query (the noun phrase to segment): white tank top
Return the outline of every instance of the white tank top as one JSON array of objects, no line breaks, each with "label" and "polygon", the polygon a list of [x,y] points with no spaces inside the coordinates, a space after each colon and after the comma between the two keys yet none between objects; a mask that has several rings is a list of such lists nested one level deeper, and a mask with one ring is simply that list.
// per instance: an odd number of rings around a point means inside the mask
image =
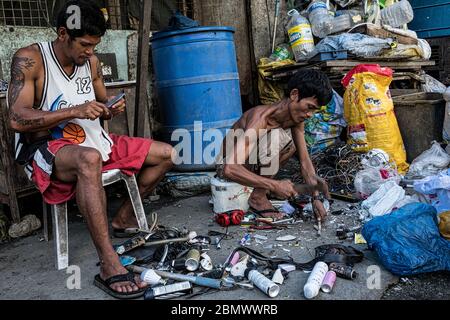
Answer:
[{"label": "white tank top", "polygon": [[[45,70],[45,77],[43,94],[40,105],[37,107],[43,111],[55,111],[60,109],[73,107],[96,99],[92,81],[91,65],[89,61],[82,66],[75,66],[74,71],[72,75],[67,75],[57,59],[56,55],[53,48],[52,42],[38,43],[42,54]],[[72,120],[62,123],[57,127],[51,130],[53,139],[66,138],[81,146],[95,148],[102,154],[103,161],[108,161],[113,143],[109,136],[102,128],[99,119],[93,120],[72,119]]]}]

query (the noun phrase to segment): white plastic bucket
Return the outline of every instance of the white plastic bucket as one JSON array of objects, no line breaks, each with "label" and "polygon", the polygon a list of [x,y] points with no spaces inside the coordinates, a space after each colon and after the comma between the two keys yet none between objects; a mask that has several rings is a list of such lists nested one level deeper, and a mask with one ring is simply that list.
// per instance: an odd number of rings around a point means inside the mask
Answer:
[{"label": "white plastic bucket", "polygon": [[211,180],[211,189],[212,193],[213,209],[215,213],[223,213],[232,210],[242,210],[245,212],[249,210],[248,200],[253,190],[251,187],[243,186],[234,182],[225,181],[221,179],[213,178]]}]

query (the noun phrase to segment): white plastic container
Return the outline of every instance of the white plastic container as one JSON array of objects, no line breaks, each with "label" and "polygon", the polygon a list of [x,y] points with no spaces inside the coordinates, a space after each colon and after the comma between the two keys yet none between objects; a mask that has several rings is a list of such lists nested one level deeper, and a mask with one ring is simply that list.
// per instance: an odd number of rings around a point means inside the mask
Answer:
[{"label": "white plastic container", "polygon": [[293,9],[288,12],[289,19],[286,28],[289,38],[291,47],[297,62],[308,59],[310,54],[315,48],[313,36],[310,23],[306,18],[299,14],[297,10]]},{"label": "white plastic container", "polygon": [[328,265],[325,263],[321,261],[317,262],[312,271],[304,287],[304,294],[307,299],[312,299],[317,296],[319,292],[324,279],[326,274],[328,271]]},{"label": "white plastic container", "polygon": [[382,24],[386,24],[393,27],[399,27],[412,21],[414,17],[413,9],[410,3],[406,0],[402,0],[391,5],[385,8],[380,12]]},{"label": "white plastic container", "polygon": [[249,207],[248,200],[250,196],[253,191],[253,188],[241,185],[236,183],[223,180],[222,179],[212,178],[211,181],[211,189],[212,193],[213,209],[214,213],[218,214],[226,212],[232,210],[243,210],[244,212],[248,211]]},{"label": "white plastic container", "polygon": [[320,38],[325,38],[331,32],[332,24],[333,17],[328,13],[328,9],[326,4],[324,1],[320,1],[314,0],[307,9],[308,17],[312,27],[312,33],[316,36]]}]

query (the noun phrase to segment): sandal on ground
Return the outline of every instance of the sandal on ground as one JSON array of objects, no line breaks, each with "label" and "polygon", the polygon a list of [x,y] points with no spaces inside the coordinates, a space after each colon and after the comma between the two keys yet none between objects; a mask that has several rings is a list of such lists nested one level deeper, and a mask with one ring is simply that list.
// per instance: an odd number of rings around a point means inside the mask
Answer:
[{"label": "sandal on ground", "polygon": [[96,275],[94,281],[94,285],[101,289],[113,297],[119,299],[134,299],[142,297],[147,289],[148,288],[142,288],[137,291],[130,292],[120,292],[113,290],[110,286],[115,283],[122,282],[131,282],[137,285],[136,282],[134,273],[129,272],[126,274],[116,275],[105,280],[101,279],[100,274]]},{"label": "sandal on ground", "polygon": [[127,228],[121,229],[117,228],[113,228],[113,236],[116,238],[130,238],[136,236],[139,232],[140,231],[136,228]]}]

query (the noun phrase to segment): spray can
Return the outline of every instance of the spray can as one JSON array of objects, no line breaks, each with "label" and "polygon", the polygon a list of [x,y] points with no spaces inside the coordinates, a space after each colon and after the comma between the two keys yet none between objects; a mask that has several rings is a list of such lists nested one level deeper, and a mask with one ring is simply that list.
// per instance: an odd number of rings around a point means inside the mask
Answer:
[{"label": "spray can", "polygon": [[289,19],[286,27],[289,38],[290,44],[296,60],[297,61],[307,60],[314,49],[315,48],[313,35],[311,30],[311,26],[307,18],[301,16],[297,10],[293,9],[288,12]]},{"label": "spray can", "polygon": [[328,266],[325,262],[320,261],[315,264],[315,265],[304,287],[304,294],[307,299],[311,299],[317,296],[319,292],[324,279],[326,274],[328,271]]},{"label": "spray can", "polygon": [[270,297],[272,298],[276,297],[279,293],[280,289],[279,286],[256,270],[252,269],[247,269],[244,274],[248,279],[253,284]]},{"label": "spray can", "polygon": [[159,284],[163,284],[165,283],[162,279],[154,270],[150,269],[146,269],[146,270],[142,272],[140,276],[141,280],[147,283],[151,286],[153,286]]},{"label": "spray can", "polygon": [[332,290],[334,286],[336,279],[336,273],[333,271],[328,271],[325,276],[325,277],[321,286],[321,290],[326,293],[330,293]]},{"label": "spray can", "polygon": [[185,264],[186,269],[189,271],[194,271],[198,269],[199,268],[200,254],[199,250],[195,249],[191,249],[188,253],[186,257]]},{"label": "spray can", "polygon": [[357,273],[354,271],[352,267],[342,264],[335,263],[331,263],[330,266],[330,270],[334,271],[338,277],[351,280],[355,279],[357,277]]}]

